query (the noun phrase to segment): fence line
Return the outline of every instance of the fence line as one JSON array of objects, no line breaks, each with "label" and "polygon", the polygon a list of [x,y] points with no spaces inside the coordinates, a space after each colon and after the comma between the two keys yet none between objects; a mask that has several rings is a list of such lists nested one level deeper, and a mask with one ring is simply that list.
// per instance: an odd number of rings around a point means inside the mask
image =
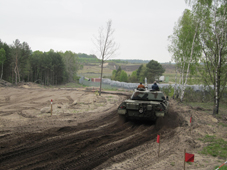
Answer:
[{"label": "fence line", "polygon": [[[137,88],[138,84],[139,83],[130,83],[115,81],[107,78],[103,78],[102,81],[102,87],[106,89],[116,89],[121,88],[129,90],[133,90]],[[79,83],[87,86],[99,87],[100,86],[100,82],[94,82],[86,80],[84,76],[81,76],[79,80]],[[190,87],[191,88],[195,91],[202,91],[206,90],[208,91],[210,87],[211,88],[213,89],[214,86],[213,85],[207,86],[206,87],[203,85],[186,85],[186,87]],[[175,84],[159,84],[157,85],[161,88],[166,88],[170,87],[170,86],[174,88]],[[152,84],[148,84],[148,89],[151,89]],[[183,86],[178,84],[177,83],[177,88],[181,88]]]}]

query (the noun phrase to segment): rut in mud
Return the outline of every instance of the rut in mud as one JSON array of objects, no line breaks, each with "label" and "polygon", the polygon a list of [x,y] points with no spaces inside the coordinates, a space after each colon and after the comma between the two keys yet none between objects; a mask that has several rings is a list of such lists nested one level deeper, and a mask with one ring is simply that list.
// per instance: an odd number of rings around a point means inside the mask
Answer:
[{"label": "rut in mud", "polygon": [[[1,166],[0,169],[92,169],[100,165],[115,155],[122,153],[130,149],[143,144],[146,142],[156,138],[156,135],[166,128],[170,129],[169,132],[174,128],[182,125],[182,120],[173,111],[164,119],[159,119],[157,125],[146,124],[139,122],[131,122],[131,121],[124,123],[118,121],[118,116],[116,110],[108,113],[103,117],[99,119],[93,120],[80,124],[77,126],[70,126],[58,128],[54,128],[38,133],[18,133],[6,138],[11,139],[7,141],[3,140],[0,144],[1,148],[0,153],[0,162]],[[170,138],[175,134],[171,133]]]}]

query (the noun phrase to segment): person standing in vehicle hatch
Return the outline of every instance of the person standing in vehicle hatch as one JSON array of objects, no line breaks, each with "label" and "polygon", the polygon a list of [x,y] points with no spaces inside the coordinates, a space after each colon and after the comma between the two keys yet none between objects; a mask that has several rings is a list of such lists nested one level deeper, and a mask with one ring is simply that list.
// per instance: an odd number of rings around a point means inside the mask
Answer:
[{"label": "person standing in vehicle hatch", "polygon": [[154,90],[159,91],[159,87],[156,82],[155,80],[154,83],[152,86],[152,90]]},{"label": "person standing in vehicle hatch", "polygon": [[140,83],[137,88],[144,88],[145,90],[145,86],[141,83]]}]

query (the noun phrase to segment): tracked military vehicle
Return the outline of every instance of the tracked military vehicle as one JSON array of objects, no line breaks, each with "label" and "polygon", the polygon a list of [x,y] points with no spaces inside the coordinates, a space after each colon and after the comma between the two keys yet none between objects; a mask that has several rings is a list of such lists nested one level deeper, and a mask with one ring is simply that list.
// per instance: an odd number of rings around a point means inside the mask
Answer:
[{"label": "tracked military vehicle", "polygon": [[135,89],[130,99],[128,99],[122,102],[118,108],[118,113],[120,118],[125,120],[129,119],[142,120],[155,121],[159,117],[163,117],[167,114],[169,102],[168,101],[168,97],[165,97],[161,91],[152,90],[144,89],[137,89],[139,88]]}]

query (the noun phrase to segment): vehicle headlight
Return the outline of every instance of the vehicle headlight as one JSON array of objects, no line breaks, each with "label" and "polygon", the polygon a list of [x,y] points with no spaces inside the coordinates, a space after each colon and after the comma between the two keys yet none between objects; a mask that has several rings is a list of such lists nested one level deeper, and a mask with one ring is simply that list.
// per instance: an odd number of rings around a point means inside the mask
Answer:
[{"label": "vehicle headlight", "polygon": [[143,109],[142,106],[139,110],[139,113],[143,113]]}]

